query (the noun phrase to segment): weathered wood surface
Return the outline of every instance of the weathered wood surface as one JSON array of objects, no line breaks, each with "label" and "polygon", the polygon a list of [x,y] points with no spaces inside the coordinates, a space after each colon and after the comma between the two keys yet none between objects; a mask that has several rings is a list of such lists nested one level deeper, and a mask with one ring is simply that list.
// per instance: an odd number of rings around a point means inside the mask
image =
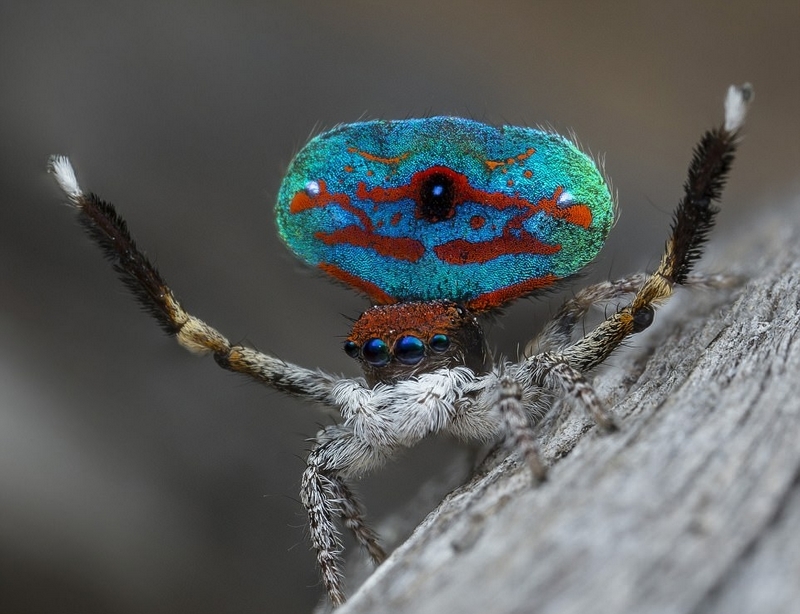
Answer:
[{"label": "weathered wood surface", "polygon": [[795,206],[759,229],[749,229],[747,244],[732,241],[712,259],[721,268],[748,276],[747,285],[732,294],[684,290],[657,318],[657,325],[614,358],[614,365],[596,374],[595,385],[624,428],[611,436],[598,433],[578,410],[554,411],[541,427],[540,445],[551,469],[549,482],[532,488],[526,470],[509,458],[453,491],[340,609],[341,614],[392,612],[425,613],[671,613],[800,612],[800,380],[800,207]]}]

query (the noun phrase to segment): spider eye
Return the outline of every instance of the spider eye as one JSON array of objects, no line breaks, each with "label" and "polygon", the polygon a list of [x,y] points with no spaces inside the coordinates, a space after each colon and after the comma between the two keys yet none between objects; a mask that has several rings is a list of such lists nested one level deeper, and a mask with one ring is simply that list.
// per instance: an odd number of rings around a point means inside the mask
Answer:
[{"label": "spider eye", "polygon": [[390,361],[389,349],[387,345],[383,340],[376,338],[372,338],[365,343],[362,351],[364,359],[372,366],[377,367],[385,366]]},{"label": "spider eye", "polygon": [[359,347],[356,343],[351,340],[347,340],[344,345],[344,350],[349,357],[354,358],[358,358],[359,352]]},{"label": "spider eye", "polygon": [[431,349],[438,353],[446,351],[450,346],[450,340],[447,335],[443,334],[434,334],[431,338],[429,342]]},{"label": "spider eye", "polygon": [[394,353],[397,359],[401,362],[408,365],[413,365],[419,363],[424,356],[424,343],[418,338],[410,335],[399,338],[396,343],[394,349]]}]

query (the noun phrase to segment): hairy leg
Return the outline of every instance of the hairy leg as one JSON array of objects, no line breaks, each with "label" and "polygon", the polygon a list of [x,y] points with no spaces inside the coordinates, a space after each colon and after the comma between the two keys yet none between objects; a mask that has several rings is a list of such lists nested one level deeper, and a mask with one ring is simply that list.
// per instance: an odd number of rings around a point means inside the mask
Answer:
[{"label": "hairy leg", "polygon": [[309,456],[306,469],[303,474],[301,485],[301,501],[307,512],[309,523],[310,538],[316,553],[317,562],[325,588],[334,606],[342,605],[345,601],[341,554],[343,547],[341,537],[335,523],[335,518],[338,514],[334,483],[324,470],[324,461],[325,445],[314,448]]},{"label": "hairy leg", "polygon": [[[543,328],[538,335],[528,342],[522,354],[527,358],[538,353],[559,351],[572,343],[575,329],[591,308],[635,294],[643,287],[648,277],[646,273],[640,272],[612,281],[603,281],[581,289],[570,299],[565,301],[553,317]],[[681,285],[689,288],[715,290],[733,287],[741,281],[737,276],[721,273],[691,273]]]},{"label": "hairy leg", "polygon": [[91,238],[102,250],[122,280],[143,308],[158,321],[164,331],[175,337],[182,346],[195,353],[204,354],[211,353],[219,365],[226,369],[244,374],[286,393],[305,397],[332,407],[336,406],[332,390],[339,380],[322,372],[303,368],[240,345],[233,345],[217,330],[185,310],[157,269],[137,246],[127,227],[125,220],[118,214],[113,205],[102,200],[92,193],[84,193],[79,186],[73,170],[67,158],[55,156],[50,161],[50,169],[78,213],[80,222]]},{"label": "hairy leg", "polygon": [[497,406],[504,423],[506,434],[504,445],[521,453],[523,460],[530,468],[533,477],[538,483],[546,478],[546,469],[541,460],[537,447],[534,432],[528,415],[522,402],[522,386],[511,375],[503,375],[499,381],[499,385]]},{"label": "hairy leg", "polygon": [[362,504],[341,477],[336,476],[331,478],[338,503],[340,515],[344,524],[354,535],[359,544],[365,548],[371,559],[376,565],[382,563],[386,557],[386,553],[380,545],[377,534],[365,523],[365,514]]},{"label": "hairy leg", "polygon": [[308,515],[311,542],[317,554],[317,560],[325,587],[334,605],[344,603],[344,597],[341,553],[343,546],[336,522],[338,517],[352,531],[357,540],[367,551],[373,561],[378,564],[387,557],[378,542],[377,535],[365,524],[363,508],[347,485],[345,479],[349,473],[361,473],[383,463],[387,454],[378,447],[366,443],[348,428],[342,425],[332,425],[322,430],[318,435],[316,444],[309,454],[301,485],[301,499]]},{"label": "hairy leg", "polygon": [[570,344],[575,328],[591,308],[599,304],[625,297],[638,291],[644,284],[646,277],[646,273],[638,273],[613,281],[603,281],[581,289],[570,299],[565,301],[553,317],[543,328],[538,335],[526,344],[523,356],[528,357],[541,352],[556,351]]},{"label": "hairy leg", "polygon": [[[546,352],[529,356],[520,366],[518,377],[524,384],[563,389],[570,395],[576,397],[600,426],[611,428],[613,423],[599,401],[595,392],[582,375],[600,364],[628,337],[649,327],[653,320],[656,307],[664,303],[672,294],[675,286],[692,282],[691,270],[702,253],[702,248],[713,225],[718,209],[711,203],[719,199],[736,150],[738,131],[742,124],[752,95],[750,87],[746,85],[741,87],[730,87],[725,105],[725,121],[723,125],[705,133],[695,149],[684,188],[684,194],[675,212],[671,232],[657,270],[644,278],[642,284],[636,275],[623,279],[620,283],[598,284],[577,295],[560,310],[553,325],[545,331],[543,340],[557,345],[569,335],[578,319],[598,297],[602,300],[635,291],[632,301],[614,313],[583,338],[555,353]],[[695,283],[702,285],[702,281],[694,278]]]},{"label": "hairy leg", "polygon": [[685,284],[695,263],[702,254],[702,248],[712,227],[718,210],[712,203],[719,200],[724,184],[733,161],[738,139],[738,131],[744,120],[747,107],[752,97],[752,90],[747,86],[730,88],[726,102],[726,116],[724,125],[705,133],[696,147],[689,168],[683,196],[675,212],[671,232],[657,270],[647,278],[630,303],[605,320],[593,331],[561,353],[564,360],[583,373],[601,363],[629,335],[642,331],[652,323],[655,309],[673,294],[675,286]]}]

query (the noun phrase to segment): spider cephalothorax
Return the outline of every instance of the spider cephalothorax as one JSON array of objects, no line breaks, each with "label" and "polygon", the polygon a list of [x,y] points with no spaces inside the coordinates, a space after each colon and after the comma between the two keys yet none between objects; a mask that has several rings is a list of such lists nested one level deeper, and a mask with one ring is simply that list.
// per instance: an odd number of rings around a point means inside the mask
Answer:
[{"label": "spider cephalothorax", "polygon": [[[594,258],[612,224],[614,208],[608,187],[594,163],[568,140],[552,133],[508,126],[496,128],[465,119],[446,117],[342,125],[313,139],[292,161],[280,191],[276,211],[280,235],[301,259],[366,294],[375,306],[360,316],[345,344],[346,353],[360,361],[367,380],[340,378],[292,364],[230,341],[182,307],[163,278],[137,247],[114,207],[80,189],[68,159],[54,156],[50,167],[93,240],[99,244],[141,304],[188,350],[212,354],[221,367],[250,376],[280,391],[335,409],[342,420],[317,432],[302,480],[301,495],[325,588],[334,605],[344,602],[339,519],[378,564],[385,555],[347,483],[431,434],[446,433],[463,440],[502,440],[525,460],[537,481],[546,473],[536,451],[533,425],[542,412],[542,393],[559,391],[579,403],[602,429],[615,425],[585,375],[631,335],[651,326],[655,308],[670,297],[676,284],[686,284],[717,212],[711,201],[719,199],[752,91],[745,86],[729,88],[724,125],[707,132],[698,144],[661,262],[654,274],[637,274],[579,289],[528,344],[519,362],[490,362],[477,316],[571,275]],[[580,339],[574,329],[591,306],[612,301],[622,306]]]},{"label": "spider cephalothorax", "polygon": [[344,346],[346,353],[359,361],[370,385],[380,382],[388,383],[426,372],[432,372],[442,368],[466,366],[477,374],[484,373],[487,354],[483,333],[476,316],[460,305],[445,301],[428,301],[403,303],[374,307],[366,312],[356,321]]}]

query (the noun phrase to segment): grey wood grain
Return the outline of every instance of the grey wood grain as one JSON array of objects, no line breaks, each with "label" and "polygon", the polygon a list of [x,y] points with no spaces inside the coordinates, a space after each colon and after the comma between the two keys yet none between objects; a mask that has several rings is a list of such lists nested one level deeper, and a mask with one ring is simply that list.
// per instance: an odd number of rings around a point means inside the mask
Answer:
[{"label": "grey wood grain", "polygon": [[437,613],[450,612],[544,613],[629,612],[667,613],[796,612],[800,606],[800,348],[797,337],[800,311],[800,210],[797,206],[772,214],[771,221],[740,232],[746,239],[730,240],[712,259],[718,268],[746,276],[747,282],[735,292],[682,291],[668,307],[658,313],[655,327],[637,338],[594,377],[594,384],[623,426],[620,433],[601,435],[580,412],[567,406],[552,412],[540,428],[540,445],[551,468],[549,481],[536,488],[512,455],[451,492],[339,611],[343,614],[389,612]]}]

